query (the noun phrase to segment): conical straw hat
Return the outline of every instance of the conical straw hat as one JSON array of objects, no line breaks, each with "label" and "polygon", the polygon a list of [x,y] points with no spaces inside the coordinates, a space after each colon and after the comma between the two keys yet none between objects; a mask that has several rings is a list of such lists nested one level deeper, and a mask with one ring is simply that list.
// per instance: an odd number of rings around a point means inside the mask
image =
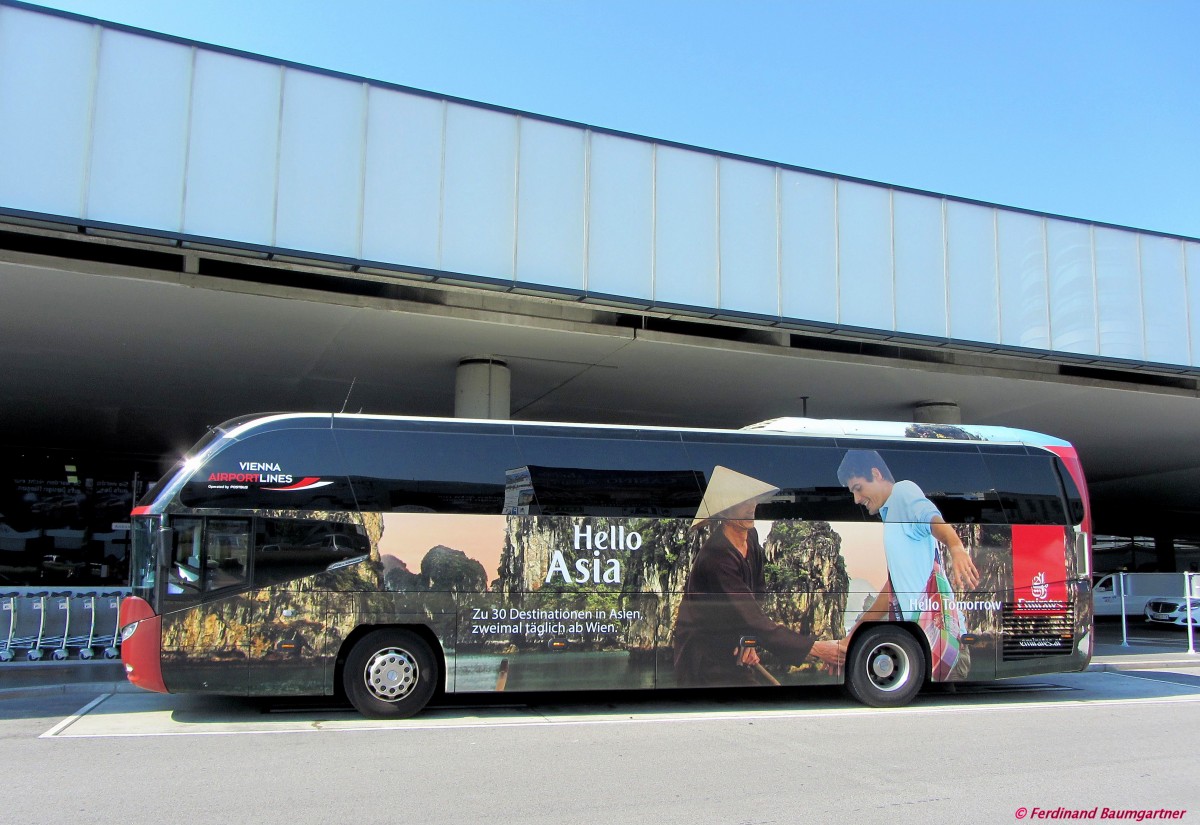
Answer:
[{"label": "conical straw hat", "polygon": [[718,517],[723,512],[746,502],[763,498],[779,492],[779,488],[719,465],[714,468],[697,514],[691,526],[693,528],[705,520]]}]

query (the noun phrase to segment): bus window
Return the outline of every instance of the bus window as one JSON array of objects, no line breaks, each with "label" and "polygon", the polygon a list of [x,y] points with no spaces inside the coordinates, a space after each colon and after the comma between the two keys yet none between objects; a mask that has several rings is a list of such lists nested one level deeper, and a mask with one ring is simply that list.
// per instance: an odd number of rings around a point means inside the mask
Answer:
[{"label": "bus window", "polygon": [[1058,458],[1055,465],[1065,493],[1070,517],[1070,523],[1074,525],[1081,525],[1085,519],[1086,511],[1083,497],[1075,480],[1070,471],[1062,459]]},{"label": "bus window", "polygon": [[248,583],[249,521],[244,519],[208,519],[176,517],[172,522],[173,541],[167,580],[166,598],[183,603],[198,601],[202,595],[244,586]]},{"label": "bus window", "polygon": [[[891,446],[877,451],[888,467],[896,481],[907,480],[914,482],[938,509],[946,522],[953,524],[1008,524],[1005,513],[982,455],[974,446],[938,446],[935,450],[915,442],[910,445]],[[875,449],[881,445],[869,442],[853,443],[855,449]]]},{"label": "bus window", "polygon": [[501,514],[503,506],[507,471],[520,462],[511,434],[465,431],[375,430],[365,429],[338,429],[336,439],[350,469],[351,481],[360,509],[365,512],[423,512]]},{"label": "bus window", "polygon": [[759,506],[756,512],[759,519],[794,519],[836,521],[863,521],[864,510],[854,504],[853,495],[838,482],[837,469],[844,452],[837,449],[831,440],[797,445],[793,439],[764,439],[760,436],[705,434],[685,436],[685,445],[692,467],[710,477],[715,466],[723,466],[780,488],[780,492]]},{"label": "bus window", "polygon": [[1014,524],[1049,524],[1062,525],[1067,523],[1067,514],[1064,507],[1062,489],[1055,468],[1056,457],[1050,454],[1036,455],[987,455],[985,459],[1000,500],[1009,521]]},{"label": "bus window", "polygon": [[332,565],[367,557],[370,550],[369,540],[360,525],[347,523],[285,519],[258,519],[254,552],[254,587],[265,587],[309,576],[327,569]]},{"label": "bus window", "polygon": [[247,520],[214,519],[208,521],[205,539],[205,562],[204,591],[209,592],[245,586],[248,580],[249,543],[249,524]]},{"label": "bus window", "polygon": [[703,492],[697,477],[688,465],[679,437],[641,431],[583,430],[555,435],[521,434],[518,440],[522,464],[528,471],[532,492],[531,514],[554,515],[693,517],[699,506]]},{"label": "bus window", "polygon": [[195,600],[201,591],[203,567],[203,547],[202,543],[203,527],[203,520],[196,518],[174,518],[172,522],[173,537],[169,570],[168,569],[166,597],[171,598],[181,598],[185,600]]}]

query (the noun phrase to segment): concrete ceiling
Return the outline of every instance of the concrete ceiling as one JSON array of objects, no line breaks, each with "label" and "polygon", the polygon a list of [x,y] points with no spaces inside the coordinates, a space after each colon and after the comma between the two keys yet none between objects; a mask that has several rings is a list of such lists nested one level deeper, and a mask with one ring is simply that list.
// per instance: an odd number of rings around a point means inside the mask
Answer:
[{"label": "concrete ceiling", "polygon": [[252,411],[310,410],[453,416],[456,365],[463,356],[492,355],[506,359],[511,369],[513,418],[735,428],[767,418],[800,414],[806,402],[810,417],[912,420],[914,404],[934,399],[958,402],[964,423],[1006,425],[1043,431],[1074,441],[1081,453],[1101,527],[1152,534],[1163,518],[1185,531],[1200,510],[1199,394],[1184,382],[1159,387],[1059,375],[1056,364],[1019,357],[939,351],[927,358],[915,350],[825,352],[783,332],[677,321],[666,316],[639,316],[548,299],[434,285],[369,295],[340,293],[8,251],[0,253],[0,421],[9,445],[106,449],[141,454],[177,454],[199,438],[206,426]]}]

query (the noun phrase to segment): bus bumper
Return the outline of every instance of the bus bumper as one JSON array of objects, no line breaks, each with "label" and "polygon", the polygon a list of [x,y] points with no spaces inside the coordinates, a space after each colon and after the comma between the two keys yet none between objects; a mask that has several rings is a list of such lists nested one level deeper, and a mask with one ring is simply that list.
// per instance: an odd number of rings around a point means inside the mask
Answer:
[{"label": "bus bumper", "polygon": [[138,687],[155,692],[168,693],[162,678],[161,665],[161,616],[155,615],[149,603],[139,597],[130,597],[122,600],[120,620],[122,632],[121,656],[129,682]]}]

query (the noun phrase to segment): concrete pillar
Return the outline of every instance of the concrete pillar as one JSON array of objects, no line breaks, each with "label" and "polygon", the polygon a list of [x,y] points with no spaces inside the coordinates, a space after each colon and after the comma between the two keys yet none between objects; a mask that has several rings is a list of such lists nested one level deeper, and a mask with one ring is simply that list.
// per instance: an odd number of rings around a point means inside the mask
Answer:
[{"label": "concrete pillar", "polygon": [[460,359],[456,374],[455,416],[461,418],[494,419],[509,419],[511,410],[510,401],[510,371],[505,361],[486,355]]},{"label": "concrete pillar", "polygon": [[948,401],[929,401],[915,404],[913,408],[913,423],[921,423],[958,425],[962,423],[961,416],[961,410],[956,402]]}]

